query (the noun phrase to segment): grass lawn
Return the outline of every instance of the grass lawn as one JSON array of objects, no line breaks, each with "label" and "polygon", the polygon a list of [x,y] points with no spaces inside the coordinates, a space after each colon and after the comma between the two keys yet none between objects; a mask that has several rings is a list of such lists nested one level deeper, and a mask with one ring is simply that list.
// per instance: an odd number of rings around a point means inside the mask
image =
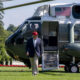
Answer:
[{"label": "grass lawn", "polygon": [[42,72],[40,68],[39,71],[40,71],[39,75],[35,76],[32,76],[31,69],[29,69],[25,67],[0,67],[0,80],[80,80],[80,73],[65,73],[63,69],[52,71]]}]

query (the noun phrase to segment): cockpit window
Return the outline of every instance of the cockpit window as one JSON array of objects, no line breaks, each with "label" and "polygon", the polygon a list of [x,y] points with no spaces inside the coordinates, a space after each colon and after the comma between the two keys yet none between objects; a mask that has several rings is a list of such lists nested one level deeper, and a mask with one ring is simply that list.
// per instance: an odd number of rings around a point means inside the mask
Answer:
[{"label": "cockpit window", "polygon": [[39,22],[30,22],[27,27],[27,31],[38,31],[40,33],[41,28],[39,27],[41,27],[41,23]]},{"label": "cockpit window", "polygon": [[25,24],[24,24],[21,31],[22,31],[21,34],[23,36],[25,37],[23,38],[28,38],[32,36],[32,32],[35,31],[37,31],[39,34],[40,37],[41,33],[41,22],[29,22]]},{"label": "cockpit window", "polygon": [[27,23],[23,25],[25,26],[22,27],[22,32],[28,29],[27,28],[28,23]]},{"label": "cockpit window", "polygon": [[43,5],[45,6],[41,6],[38,8],[37,9],[34,14],[33,16],[42,16],[46,14],[48,14],[49,8],[49,6],[47,5]]}]

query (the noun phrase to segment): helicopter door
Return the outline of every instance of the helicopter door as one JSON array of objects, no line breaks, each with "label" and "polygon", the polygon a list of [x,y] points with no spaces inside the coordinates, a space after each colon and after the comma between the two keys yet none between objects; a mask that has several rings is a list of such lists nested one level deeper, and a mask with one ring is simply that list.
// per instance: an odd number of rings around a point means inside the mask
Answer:
[{"label": "helicopter door", "polygon": [[54,51],[58,49],[58,26],[59,26],[58,22],[44,22],[42,25],[42,35],[43,39],[44,51],[52,51],[50,50]]},{"label": "helicopter door", "polygon": [[43,48],[42,61],[42,69],[44,70],[48,70],[58,68],[59,64],[59,57],[58,44],[58,31],[59,23],[56,21],[52,22],[43,22],[42,27],[42,34],[43,44]]}]

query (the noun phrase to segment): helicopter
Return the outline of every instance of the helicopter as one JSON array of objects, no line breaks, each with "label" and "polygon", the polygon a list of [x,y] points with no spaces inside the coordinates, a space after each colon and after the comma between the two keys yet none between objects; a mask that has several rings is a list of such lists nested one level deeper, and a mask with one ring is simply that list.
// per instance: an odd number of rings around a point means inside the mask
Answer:
[{"label": "helicopter", "polygon": [[[71,4],[55,4],[45,5],[38,7],[33,16],[25,20],[13,34],[9,36],[5,43],[6,47],[6,49],[9,55],[13,58],[19,60],[23,62],[27,65],[30,66],[29,58],[26,55],[26,44],[27,40],[31,37],[33,31],[37,31],[39,33],[39,37],[42,39],[43,43],[43,51],[42,58],[39,60],[42,60],[42,65],[44,70],[52,69],[58,67],[60,63],[61,64],[64,64],[65,66],[64,68],[66,72],[79,72],[80,53],[80,20],[80,4],[78,3],[73,3]],[[10,8],[20,7],[18,6],[13,6],[15,7],[11,7],[0,9],[1,10],[12,9]]]}]

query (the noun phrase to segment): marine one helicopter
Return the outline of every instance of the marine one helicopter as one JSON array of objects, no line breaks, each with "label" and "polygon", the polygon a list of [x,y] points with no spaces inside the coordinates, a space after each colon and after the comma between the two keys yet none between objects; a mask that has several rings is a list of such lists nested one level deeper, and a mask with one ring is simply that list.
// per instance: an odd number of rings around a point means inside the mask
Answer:
[{"label": "marine one helicopter", "polygon": [[[59,66],[59,64],[65,64],[65,66],[64,68],[66,72],[79,72],[80,53],[80,4],[74,3],[70,4],[55,4],[45,5],[38,7],[34,14],[31,18],[26,19],[13,34],[9,36],[5,43],[6,47],[6,49],[9,55],[15,59],[17,59],[24,62],[26,65],[30,66],[28,57],[26,55],[26,46],[27,38],[28,40],[31,36],[33,31],[37,31],[39,33],[39,37],[42,39],[43,43],[43,49],[42,60],[42,64],[43,70],[47,70],[55,68]],[[9,7],[9,9],[12,8],[15,8],[16,6],[14,7]],[[8,8],[3,8],[5,9],[0,9],[3,10],[8,9]]]}]

